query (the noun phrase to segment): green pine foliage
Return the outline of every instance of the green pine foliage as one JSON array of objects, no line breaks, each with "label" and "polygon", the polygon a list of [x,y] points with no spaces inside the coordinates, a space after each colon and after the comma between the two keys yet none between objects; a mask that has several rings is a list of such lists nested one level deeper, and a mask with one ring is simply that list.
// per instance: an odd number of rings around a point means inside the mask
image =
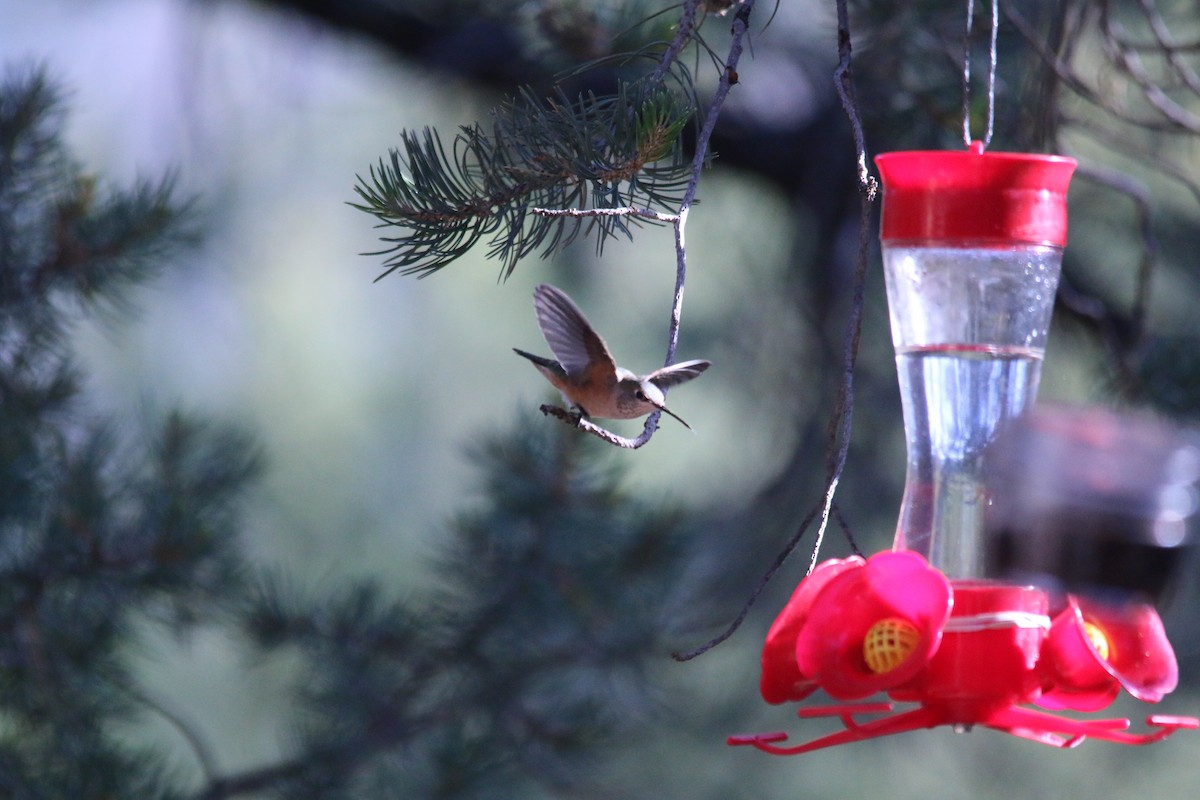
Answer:
[{"label": "green pine foliage", "polygon": [[454,521],[435,566],[441,579],[429,596],[398,602],[370,583],[349,586],[330,597],[306,597],[281,579],[263,582],[247,627],[261,647],[302,652],[306,665],[298,723],[304,745],[275,791],[278,797],[346,797],[501,798],[550,795],[599,780],[594,770],[624,735],[647,723],[655,703],[651,664],[668,660],[664,619],[676,601],[687,554],[684,523],[679,513],[647,505],[622,492],[613,473],[583,467],[604,446],[563,427],[525,418],[511,434],[498,436],[479,449],[477,461],[486,486],[486,503]]},{"label": "green pine foliage", "polygon": [[502,277],[508,277],[521,259],[540,250],[546,258],[585,233],[596,234],[598,250],[610,235],[625,234],[643,218],[612,216],[587,218],[538,216],[533,209],[635,208],[674,212],[691,175],[691,165],[682,148],[682,133],[696,109],[692,97],[650,81],[620,84],[613,96],[569,98],[561,92],[544,101],[528,89],[495,111],[490,131],[481,125],[463,126],[448,151],[436,130],[401,132],[401,148],[395,148],[354,187],[363,202],[354,206],[376,217],[383,228],[398,229],[381,238],[386,247],[373,255],[388,255],[382,277],[394,271],[425,277],[459,258],[480,240],[488,237],[489,256],[502,261]]},{"label": "green pine foliage", "polygon": [[67,344],[72,320],[106,306],[121,306],[128,290],[155,275],[173,252],[195,236],[184,205],[177,203],[167,182],[109,191],[79,169],[62,145],[63,115],[59,92],[40,69],[9,72],[0,86],[0,587],[0,796],[24,798],[173,797],[166,774],[152,754],[130,752],[109,739],[108,727],[138,711],[136,680],[122,657],[138,623],[154,618],[182,628],[221,612],[240,584],[241,565],[236,546],[237,502],[257,471],[258,458],[252,444],[239,432],[174,412],[144,430],[127,434],[88,407]]},{"label": "green pine foliage", "polygon": [[[595,767],[654,714],[653,663],[667,663],[666,621],[678,601],[689,556],[684,515],[622,492],[616,473],[595,466],[603,446],[571,429],[528,418],[478,447],[485,502],[453,521],[431,567],[438,577],[429,596],[397,598],[370,581],[349,582],[318,592],[297,591],[286,575],[262,575],[238,548],[240,502],[261,468],[253,441],[236,430],[177,412],[132,431],[91,409],[68,346],[73,321],[102,309],[124,309],[129,291],[155,276],[194,235],[187,211],[166,183],[111,191],[83,173],[62,146],[63,112],[59,92],[40,70],[10,73],[0,93],[0,587],[0,796],[20,798],[458,798],[545,796],[599,781]],[[239,774],[190,773],[158,752],[127,746],[112,731],[164,712],[142,690],[127,655],[148,645],[139,636],[149,622],[182,636],[199,624],[236,628],[250,652],[299,654],[294,714],[281,733],[293,743],[289,757]],[[202,743],[211,732],[187,728],[184,737]],[[664,139],[646,151],[660,156]]]},{"label": "green pine foliage", "polygon": [[[244,432],[175,411],[134,430],[91,408],[68,344],[73,322],[86,315],[127,310],[131,291],[156,277],[197,234],[170,180],[112,188],[77,164],[64,147],[61,93],[41,70],[8,72],[0,92],[0,797],[29,798],[481,798],[629,796],[605,768],[648,733],[672,690],[657,684],[658,664],[670,668],[668,635],[728,620],[785,530],[794,530],[797,489],[821,471],[802,443],[788,470],[739,508],[684,513],[637,497],[599,465],[611,450],[569,427],[528,418],[491,433],[475,454],[482,484],[479,500],[447,525],[426,594],[409,596],[367,580],[300,588],[285,574],[262,574],[238,548],[239,505],[260,470],[260,455]],[[483,240],[507,276],[522,257],[551,254],[580,236],[628,235],[639,217],[543,217],[534,208],[650,207],[672,212],[691,174],[680,141],[696,110],[685,79],[669,84],[625,83],[610,96],[519,95],[485,124],[463,128],[449,144],[437,132],[404,132],[400,146],[359,181],[360,206],[385,227],[386,270],[428,275]],[[161,753],[124,744],[112,730],[155,713],[126,657],[153,621],[181,635],[200,623],[237,630],[251,654],[288,657],[297,665],[291,716],[281,733],[291,748],[281,760],[234,773],[186,771]],[[944,56],[950,8],[905,10],[857,1],[876,69],[859,82],[875,147],[939,146],[955,140],[958,74],[917,68]],[[1198,415],[1196,336],[1150,335],[1133,370],[1151,401],[1182,417]],[[997,122],[997,147],[1027,147],[1051,141],[1016,116],[1046,105],[1014,94]],[[866,758],[850,748],[821,757],[831,773],[856,774],[878,760],[878,784],[895,778],[896,760]],[[768,620],[791,588],[775,582],[779,596],[754,608],[758,623]],[[1027,75],[1001,72],[1000,87],[1046,89]],[[719,730],[692,729],[706,756],[720,744]],[[979,788],[995,770],[990,751],[975,759]],[[1196,238],[1192,217],[1178,227],[1186,256]],[[802,422],[811,441],[823,441],[822,420]],[[862,508],[878,504],[860,469]],[[788,284],[788,295],[812,295],[814,284]],[[730,794],[747,790],[741,774],[727,779]],[[813,270],[827,281],[831,265],[815,259]],[[856,417],[870,419],[869,400]]]}]

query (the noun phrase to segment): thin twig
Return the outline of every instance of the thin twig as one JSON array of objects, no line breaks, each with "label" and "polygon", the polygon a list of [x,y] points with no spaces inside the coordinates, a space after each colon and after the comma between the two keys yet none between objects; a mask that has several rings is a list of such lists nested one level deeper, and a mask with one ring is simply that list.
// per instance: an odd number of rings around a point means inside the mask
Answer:
[{"label": "thin twig", "polygon": [[843,373],[834,417],[830,428],[838,432],[829,442],[827,483],[828,505],[832,505],[832,497],[845,465],[852,433],[854,401],[853,378],[861,336],[866,273],[871,241],[873,204],[878,192],[878,183],[868,170],[865,139],[858,111],[852,71],[852,49],[846,0],[837,0],[839,65],[835,71],[835,82],[844,112],[851,123],[856,149],[859,174],[860,216],[852,299],[843,350]]},{"label": "thin twig", "polygon": [[1122,70],[1142,92],[1148,103],[1154,108],[1171,124],[1184,131],[1194,134],[1200,134],[1200,118],[1169,97],[1150,75],[1137,52],[1121,46],[1120,42],[1123,38],[1123,26],[1109,14],[1109,3],[1101,5],[1101,28],[1105,35],[1102,40],[1106,51],[1118,68]]},{"label": "thin twig", "polygon": [[[578,428],[582,431],[593,435],[613,445],[627,449],[636,449],[646,442],[640,441],[642,437],[634,438],[623,437],[592,422],[587,418],[552,404],[543,404],[538,409],[545,415],[555,417]],[[659,412],[655,411],[653,416],[657,417]]]},{"label": "thin twig", "polygon": [[838,35],[838,47],[839,61],[834,73],[834,82],[842,107],[850,120],[857,158],[859,186],[860,194],[866,202],[873,202],[877,193],[877,181],[870,173],[866,163],[866,149],[862,123],[857,111],[857,101],[851,68],[852,48],[846,0],[837,0]]},{"label": "thin twig", "polygon": [[[852,429],[854,399],[853,378],[861,334],[866,272],[870,245],[872,208],[879,187],[867,166],[865,140],[858,111],[851,67],[852,51],[846,0],[838,0],[838,66],[834,73],[835,85],[852,127],[857,155],[857,172],[861,203],[859,237],[852,303],[843,350],[843,372],[833,417],[830,421],[826,458],[827,473],[823,501],[810,509],[796,530],[768,568],[734,619],[720,634],[691,651],[672,653],[676,661],[689,661],[728,640],[744,622],[753,606],[776,574],[795,550],[813,521],[821,514],[823,530],[831,511],[835,509],[834,495],[847,459]],[[810,573],[819,557],[819,539],[812,553]]]},{"label": "thin twig", "polygon": [[1089,164],[1076,170],[1080,177],[1106,187],[1126,197],[1134,204],[1142,246],[1142,258],[1138,268],[1134,298],[1131,310],[1131,344],[1135,349],[1144,339],[1149,306],[1151,287],[1159,250],[1159,244],[1153,228],[1152,198],[1149,188],[1141,181],[1123,172]]},{"label": "thin twig", "polygon": [[[664,367],[674,363],[678,340],[686,275],[686,225],[691,206],[694,204],[702,171],[707,161],[709,143],[730,88],[736,82],[737,66],[744,49],[744,40],[749,28],[749,19],[755,0],[742,0],[732,20],[730,47],[725,66],[697,136],[690,179],[681,199],[678,212],[673,215],[661,215],[674,227],[676,256],[676,280],[672,301]],[[632,439],[621,436],[563,409],[552,406],[541,406],[543,413],[555,416],[614,445],[634,450],[646,444],[656,431],[661,414],[657,410],[647,417],[642,433]],[[675,37],[654,74],[654,80],[662,80],[692,35],[699,0],[687,0]],[[536,213],[590,216],[590,211],[574,209],[556,212],[540,209]],[[635,209],[612,210],[615,215],[648,216]]]},{"label": "thin twig", "polygon": [[811,554],[810,562],[806,574],[810,574],[815,570],[819,557],[820,550],[828,523],[836,489],[840,479],[840,475],[836,475],[828,482],[824,502],[822,506],[821,517]]},{"label": "thin twig", "polygon": [[685,0],[680,19],[677,25],[675,35],[672,41],[664,52],[657,67],[651,76],[652,82],[659,83],[663,81],[682,52],[692,39],[694,30],[698,5],[700,0]]},{"label": "thin twig", "polygon": [[[1200,75],[1179,58],[1179,49],[1172,37],[1166,22],[1152,0],[1139,0],[1149,26],[1154,36],[1156,52],[1163,54],[1173,71],[1183,82],[1193,94],[1200,95]],[[1130,50],[1139,49],[1133,46],[1127,41],[1123,41],[1122,46]]]},{"label": "thin twig", "polygon": [[1111,350],[1121,388],[1128,394],[1135,394],[1139,388],[1139,382],[1130,357],[1144,344],[1152,283],[1158,260],[1159,244],[1153,228],[1153,216],[1150,191],[1144,183],[1120,171],[1089,164],[1080,166],[1077,171],[1078,177],[1114,191],[1128,198],[1134,205],[1138,221],[1138,229],[1142,244],[1142,256],[1138,268],[1134,297],[1127,325],[1119,326],[1113,324],[1112,313],[1106,303],[1097,301],[1094,306],[1081,302],[1077,292],[1072,296],[1070,287],[1061,293],[1074,311],[1095,321]]},{"label": "thin twig", "polygon": [[820,507],[816,506],[810,510],[789,541],[761,577],[758,584],[752,592],[732,622],[719,634],[700,646],[690,651],[672,653],[672,658],[677,661],[684,662],[694,659],[726,641],[738,630],[747,617],[753,606],[777,573],[783,566],[799,544],[803,536],[818,514]]},{"label": "thin twig", "polygon": [[578,208],[562,209],[532,208],[531,213],[545,217],[568,217],[577,218],[600,217],[633,216],[664,223],[675,224],[679,221],[679,214],[667,214],[644,208],[621,207],[619,208],[602,208],[582,209]]},{"label": "thin twig", "polygon": [[179,713],[168,707],[166,702],[152,696],[146,689],[133,686],[114,675],[109,675],[109,681],[136,701],[156,713],[175,729],[187,743],[194,755],[206,782],[213,783],[217,778],[218,771],[212,749],[190,721],[186,719]]},{"label": "thin twig", "polygon": [[1200,183],[1190,178],[1188,172],[1180,164],[1143,147],[1137,147],[1128,138],[1121,138],[1108,129],[1081,118],[1064,117],[1065,121],[1069,122],[1075,130],[1085,133],[1094,141],[1114,153],[1152,167],[1174,181],[1191,194],[1196,201],[1200,204]]},{"label": "thin twig", "polygon": [[1090,103],[1116,120],[1150,131],[1178,131],[1176,127],[1170,120],[1136,116],[1110,101],[1109,97],[1084,82],[1065,60],[1045,45],[1034,26],[1008,3],[1003,9],[1006,18],[1065,86],[1071,90],[1081,99]]},{"label": "thin twig", "polygon": [[846,538],[852,553],[859,556],[863,556],[864,554],[857,542],[857,538],[845,517],[838,503],[832,504],[832,512],[835,519],[841,528]]}]

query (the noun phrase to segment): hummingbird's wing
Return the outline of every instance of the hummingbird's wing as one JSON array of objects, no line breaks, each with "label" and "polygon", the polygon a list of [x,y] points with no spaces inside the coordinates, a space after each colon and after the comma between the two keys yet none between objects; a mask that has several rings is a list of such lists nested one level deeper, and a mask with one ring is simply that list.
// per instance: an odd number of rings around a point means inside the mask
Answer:
[{"label": "hummingbird's wing", "polygon": [[710,366],[711,362],[704,360],[690,360],[662,368],[649,374],[646,379],[663,390],[690,380],[698,376]]},{"label": "hummingbird's wing", "polygon": [[536,286],[534,293],[535,310],[542,332],[549,347],[568,375],[579,379],[588,371],[602,371],[615,381],[616,365],[602,338],[598,335],[572,300],[560,290],[548,284]]}]

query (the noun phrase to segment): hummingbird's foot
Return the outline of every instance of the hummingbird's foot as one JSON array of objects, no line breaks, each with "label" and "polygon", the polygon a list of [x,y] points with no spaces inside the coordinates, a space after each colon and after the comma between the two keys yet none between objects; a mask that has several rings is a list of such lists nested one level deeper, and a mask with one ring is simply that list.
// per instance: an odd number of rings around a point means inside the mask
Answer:
[{"label": "hummingbird's foot", "polygon": [[559,406],[551,404],[541,404],[539,409],[543,415],[550,416],[555,416],[578,428],[582,427],[583,420],[588,419],[588,415],[585,410],[577,406],[571,406],[569,411]]}]

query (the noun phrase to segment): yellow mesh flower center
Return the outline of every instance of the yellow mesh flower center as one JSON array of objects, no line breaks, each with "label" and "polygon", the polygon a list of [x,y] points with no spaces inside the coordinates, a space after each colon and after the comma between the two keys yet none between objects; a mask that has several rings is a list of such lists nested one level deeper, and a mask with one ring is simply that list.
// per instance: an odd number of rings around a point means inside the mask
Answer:
[{"label": "yellow mesh flower center", "polygon": [[885,618],[872,625],[867,631],[863,644],[863,654],[867,668],[877,674],[883,674],[891,671],[901,665],[916,648],[920,640],[920,633],[916,626],[904,619],[898,618]]},{"label": "yellow mesh flower center", "polygon": [[1102,660],[1108,661],[1110,653],[1110,645],[1106,636],[1100,627],[1090,622],[1085,621],[1083,624],[1084,630],[1090,642]]}]

